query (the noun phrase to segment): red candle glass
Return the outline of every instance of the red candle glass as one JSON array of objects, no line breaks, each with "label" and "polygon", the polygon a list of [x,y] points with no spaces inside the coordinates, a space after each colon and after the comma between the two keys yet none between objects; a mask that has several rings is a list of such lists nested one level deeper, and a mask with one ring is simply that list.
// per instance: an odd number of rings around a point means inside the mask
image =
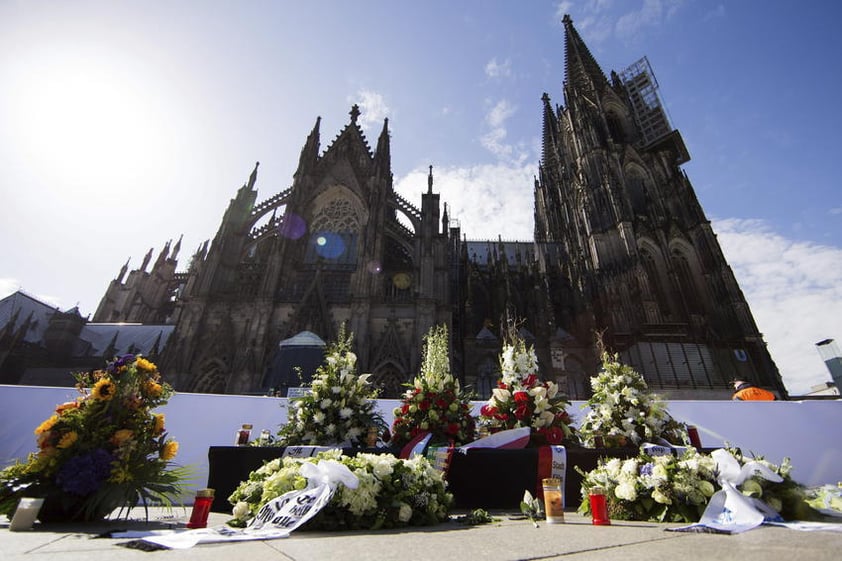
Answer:
[{"label": "red candle glass", "polygon": [[190,520],[187,524],[187,528],[205,528],[207,525],[207,520],[214,498],[214,489],[207,488],[198,490],[192,509]]},{"label": "red candle glass", "polygon": [[700,438],[697,427],[692,425],[688,425],[687,430],[690,442],[691,445],[697,449],[701,449],[701,443]]},{"label": "red candle glass", "polygon": [[591,489],[589,496],[591,513],[592,513],[592,525],[609,525],[611,524],[608,512],[606,496],[603,489],[599,487],[595,487]]}]

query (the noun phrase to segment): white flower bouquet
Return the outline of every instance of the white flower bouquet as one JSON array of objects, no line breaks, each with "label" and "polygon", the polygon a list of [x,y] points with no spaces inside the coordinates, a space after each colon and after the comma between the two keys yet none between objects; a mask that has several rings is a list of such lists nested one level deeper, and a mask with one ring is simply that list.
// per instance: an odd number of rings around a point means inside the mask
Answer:
[{"label": "white flower bouquet", "polygon": [[248,480],[242,482],[228,499],[233,506],[234,519],[228,524],[241,527],[247,525],[263,505],[286,492],[306,488],[307,481],[299,471],[304,462],[316,463],[321,459],[334,459],[347,466],[360,480],[355,490],[341,485],[329,504],[305,525],[303,529],[346,530],[392,528],[414,525],[433,525],[447,520],[453,496],[446,491],[446,484],[441,473],[420,455],[408,460],[400,460],[390,454],[359,454],[352,457],[342,455],[340,450],[332,450],[310,458],[281,458],[273,460],[251,473]]},{"label": "white flower bouquet", "polygon": [[311,383],[309,394],[291,400],[287,424],[280,429],[276,444],[281,446],[302,445],[338,445],[352,447],[363,447],[369,427],[377,427],[379,432],[386,426],[376,408],[377,391],[370,383],[368,374],[356,376],[356,356],[351,350],[353,335],[345,336],[344,325],[340,332],[338,341],[329,347],[324,364],[318,368]]},{"label": "white flower bouquet", "polygon": [[636,446],[645,441],[657,443],[663,441],[673,444],[689,444],[686,425],[673,419],[661,401],[648,391],[648,387],[643,377],[630,366],[620,363],[618,356],[602,353],[602,368],[596,376],[591,378],[593,394],[585,406],[590,408],[578,429],[584,445],[594,447],[596,438],[600,435],[606,447],[619,447]]},{"label": "white flower bouquet", "polygon": [[[625,460],[614,458],[600,460],[596,469],[586,473],[576,468],[583,475],[582,488],[582,502],[578,510],[583,514],[590,513],[589,496],[591,489],[598,487],[604,489],[611,519],[693,523],[698,521],[718,486],[717,461],[710,455],[701,453],[689,446],[680,456],[671,455],[653,456],[642,450],[637,457]],[[744,495],[761,500],[787,520],[816,520],[822,517],[806,502],[806,489],[791,478],[791,463],[786,457],[780,465],[773,464],[760,457],[746,457],[738,449],[726,448],[741,468],[749,462],[759,462],[782,479],[777,483],[756,474],[748,478],[736,487]]]}]

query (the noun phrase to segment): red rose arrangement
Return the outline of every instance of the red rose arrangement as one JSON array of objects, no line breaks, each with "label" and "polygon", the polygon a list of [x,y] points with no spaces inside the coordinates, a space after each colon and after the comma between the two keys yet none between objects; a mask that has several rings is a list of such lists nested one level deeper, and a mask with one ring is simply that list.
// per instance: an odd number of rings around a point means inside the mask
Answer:
[{"label": "red rose arrangement", "polygon": [[489,400],[481,409],[480,424],[488,428],[491,433],[514,428],[528,427],[532,429],[530,443],[534,445],[557,444],[564,442],[578,442],[571,418],[564,408],[569,404],[564,395],[559,393],[558,385],[550,381],[541,381],[538,377],[537,358],[533,347],[527,348],[525,342],[518,335],[510,335],[511,343],[505,344],[500,357],[501,377]]},{"label": "red rose arrangement", "polygon": [[432,327],[425,337],[424,354],[420,376],[416,377],[412,385],[404,394],[401,406],[394,409],[395,419],[392,428],[392,444],[398,446],[404,445],[423,432],[432,432],[431,443],[452,443],[457,446],[474,440],[475,422],[471,414],[472,407],[469,394],[462,391],[459,382],[450,373],[448,353],[448,332],[445,326]]}]

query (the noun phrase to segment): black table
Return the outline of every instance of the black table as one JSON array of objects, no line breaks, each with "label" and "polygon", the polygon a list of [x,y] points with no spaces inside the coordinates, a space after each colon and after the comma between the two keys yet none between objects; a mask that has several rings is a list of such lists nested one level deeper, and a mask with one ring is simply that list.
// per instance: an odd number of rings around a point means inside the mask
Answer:
[{"label": "black table", "polygon": [[[539,472],[539,448],[529,448],[510,450],[474,448],[464,453],[457,452],[453,454],[448,471],[448,489],[454,494],[454,507],[458,509],[472,509],[477,508],[518,510],[525,489],[535,494],[540,484],[540,478],[550,476]],[[227,500],[240,482],[246,480],[251,472],[260,467],[266,462],[282,456],[284,451],[283,447],[210,447],[208,455],[209,463],[208,487],[217,490],[212,508],[213,512],[230,512],[232,507]],[[568,508],[577,506],[581,498],[581,475],[574,469],[575,465],[586,472],[595,468],[600,457],[632,458],[638,454],[637,448],[606,449],[568,448],[565,487],[565,501]],[[353,455],[358,452],[395,453],[392,449],[343,449],[345,455]]]}]

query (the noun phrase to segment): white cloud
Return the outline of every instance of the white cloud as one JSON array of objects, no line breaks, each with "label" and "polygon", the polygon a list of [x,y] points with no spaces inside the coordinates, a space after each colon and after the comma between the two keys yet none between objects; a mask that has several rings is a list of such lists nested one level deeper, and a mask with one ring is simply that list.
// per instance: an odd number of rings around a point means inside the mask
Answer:
[{"label": "white cloud", "polygon": [[764,222],[755,220],[725,219],[715,221],[714,226],[724,253],[750,306],[759,329],[763,333],[773,359],[776,363],[790,392],[795,395],[806,393],[812,386],[830,380],[830,376],[815,347],[815,343],[826,338],[842,338],[842,269],[842,249],[808,242],[793,241],[771,231]]},{"label": "white cloud", "polygon": [[828,210],[829,214],[834,215],[842,215],[842,207],[835,207]]},{"label": "white cloud", "polygon": [[367,131],[372,126],[379,128],[382,124],[384,119],[390,116],[391,110],[386,103],[383,95],[375,91],[362,89],[357,92],[355,96],[349,98],[349,102],[358,104],[360,108],[361,113],[358,121],[362,129]]},{"label": "white cloud", "polygon": [[511,77],[511,60],[507,58],[504,62],[498,62],[496,57],[491,59],[486,65],[485,70],[486,75],[490,78],[496,78]]},{"label": "white cloud", "polygon": [[479,138],[481,145],[503,162],[508,162],[517,167],[522,166],[528,157],[528,151],[522,143],[516,144],[506,143],[507,135],[506,121],[515,113],[517,108],[507,100],[503,99],[494,104],[489,110],[485,117],[485,122],[489,129]]},{"label": "white cloud", "polygon": [[[459,221],[462,234],[473,240],[496,239],[500,236],[507,240],[533,240],[533,179],[535,171],[533,164],[517,166],[502,164],[433,168],[434,183],[433,190],[441,195],[442,206],[447,202],[449,219]],[[395,189],[409,200],[420,207],[420,193],[426,192],[428,169],[416,169],[395,182]]]}]

